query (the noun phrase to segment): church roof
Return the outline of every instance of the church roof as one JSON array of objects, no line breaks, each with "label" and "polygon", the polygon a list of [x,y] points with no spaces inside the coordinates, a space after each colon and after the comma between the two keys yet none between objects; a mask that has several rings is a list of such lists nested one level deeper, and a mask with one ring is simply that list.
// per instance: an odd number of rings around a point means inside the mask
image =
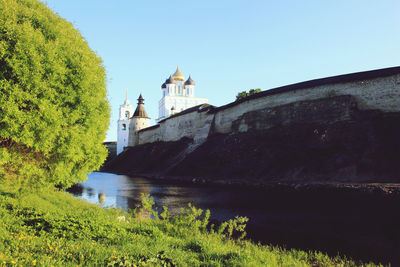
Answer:
[{"label": "church roof", "polygon": [[162,88],[166,88],[166,82],[164,82],[161,87]]},{"label": "church roof", "polygon": [[189,77],[185,82],[184,84],[187,85],[195,85],[195,83],[193,79],[192,79],[190,75]]},{"label": "church roof", "polygon": [[166,81],[165,84],[175,84],[176,83],[174,79],[170,76]]},{"label": "church roof", "polygon": [[133,115],[133,117],[140,118],[149,118],[145,110],[144,105],[144,99],[140,93],[139,99],[138,97],[137,101],[138,99],[138,105]]},{"label": "church roof", "polygon": [[172,76],[174,80],[184,81],[185,79],[184,75],[180,72],[179,67],[180,66],[177,66],[177,70],[176,71]]}]

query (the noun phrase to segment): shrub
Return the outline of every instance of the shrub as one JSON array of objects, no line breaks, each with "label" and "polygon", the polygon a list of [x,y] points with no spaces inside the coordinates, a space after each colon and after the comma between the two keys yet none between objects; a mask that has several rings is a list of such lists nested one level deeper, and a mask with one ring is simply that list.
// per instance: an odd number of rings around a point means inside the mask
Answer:
[{"label": "shrub", "polygon": [[86,174],[98,168],[107,156],[106,148],[102,145],[109,120],[109,107],[106,98],[106,88],[105,71],[101,60],[89,47],[87,43],[73,25],[55,14],[42,3],[36,0],[0,0],[0,179],[10,184],[27,185],[56,185],[67,186],[84,179]]}]

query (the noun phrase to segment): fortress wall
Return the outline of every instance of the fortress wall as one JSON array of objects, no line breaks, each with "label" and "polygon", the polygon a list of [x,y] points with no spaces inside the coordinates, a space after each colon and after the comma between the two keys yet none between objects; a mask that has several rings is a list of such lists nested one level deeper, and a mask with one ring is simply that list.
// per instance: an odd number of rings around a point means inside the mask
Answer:
[{"label": "fortress wall", "polygon": [[304,89],[291,90],[286,92],[263,96],[258,98],[250,99],[242,103],[225,108],[220,108],[215,115],[215,131],[219,133],[227,133],[232,132],[232,122],[236,120],[244,114],[249,112],[283,105],[299,101],[312,100],[325,97],[339,95],[351,95],[355,97],[359,109],[365,110],[372,109],[379,109],[385,112],[396,112],[400,111],[400,74],[390,76],[344,83],[338,83],[312,87]]},{"label": "fortress wall", "polygon": [[[196,141],[206,139],[212,126],[214,133],[246,132],[250,129],[264,129],[283,124],[288,120],[292,123],[324,120],[327,121],[344,120],[349,118],[352,107],[356,106],[361,110],[371,110],[378,109],[384,112],[400,112],[400,75],[396,69],[397,73],[388,73],[381,75],[376,71],[332,77],[272,89],[250,97],[239,102],[234,102],[218,108],[204,110],[194,109],[182,114],[178,114],[160,122],[159,127],[149,127],[138,132],[136,139],[138,144],[152,143],[158,141],[177,141],[184,137],[190,138]],[[310,114],[314,110],[322,110],[312,118],[304,115],[308,113],[308,109]],[[321,102],[316,99],[327,99]],[[322,102],[325,107],[320,107]],[[342,96],[345,98],[336,98]]]},{"label": "fortress wall", "polygon": [[162,128],[158,127],[156,128],[151,128],[147,130],[143,130],[137,133],[138,135],[138,140],[139,144],[151,143],[162,140],[161,132],[160,129]]},{"label": "fortress wall", "polygon": [[344,121],[352,119],[356,113],[356,109],[357,103],[353,95],[343,95],[341,96],[335,96],[313,100],[301,101],[269,108],[252,111],[245,113],[232,122],[232,132],[237,133],[242,132],[246,132],[254,130],[266,130],[276,126],[288,125],[292,124],[315,123],[326,124],[327,121],[331,124],[340,121]]},{"label": "fortress wall", "polygon": [[192,111],[194,112],[187,113],[183,115],[171,118],[162,122],[160,126],[162,139],[164,141],[175,141],[179,140],[184,137],[186,137],[197,140],[206,139],[208,135],[211,126],[211,122],[213,118],[213,114],[205,112]]},{"label": "fortress wall", "polygon": [[208,135],[211,125],[212,120],[214,115],[206,112],[201,112],[194,110],[193,112],[187,113],[179,116],[173,117],[161,122],[159,127],[155,128],[151,128],[144,130],[138,132],[139,136],[139,144],[151,143],[162,140],[163,141],[175,141],[179,140],[184,137],[190,138],[196,141],[206,139]]}]

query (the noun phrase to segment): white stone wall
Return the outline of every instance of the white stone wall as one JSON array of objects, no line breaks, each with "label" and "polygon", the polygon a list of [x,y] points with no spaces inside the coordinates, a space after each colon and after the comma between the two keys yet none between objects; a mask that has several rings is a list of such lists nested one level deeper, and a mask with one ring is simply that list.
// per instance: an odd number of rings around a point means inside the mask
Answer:
[{"label": "white stone wall", "polygon": [[201,112],[195,111],[163,121],[160,125],[160,136],[163,141],[176,141],[184,137],[192,138],[198,140],[205,138],[207,138],[213,117],[213,115],[206,112]]},{"label": "white stone wall", "polygon": [[160,131],[160,127],[159,127],[148,130],[142,131],[138,133],[138,143],[141,144],[157,142],[162,140],[162,137]]},{"label": "white stone wall", "polygon": [[138,132],[138,143],[141,144],[154,142],[159,141],[175,141],[179,140],[184,137],[193,139],[197,142],[206,139],[209,133],[211,125],[214,115],[204,112],[193,111],[193,112],[174,117],[163,121],[160,123],[160,127]]},{"label": "white stone wall", "polygon": [[329,96],[330,95],[352,95],[356,97],[359,109],[379,109],[385,112],[391,112],[400,111],[400,75],[391,76],[354,82],[333,84],[314,87],[303,89],[295,90],[283,93],[266,96],[250,100],[228,108],[218,111],[215,115],[215,130],[219,133],[227,133],[231,132],[232,121],[247,112],[281,105],[304,100],[311,100]]}]

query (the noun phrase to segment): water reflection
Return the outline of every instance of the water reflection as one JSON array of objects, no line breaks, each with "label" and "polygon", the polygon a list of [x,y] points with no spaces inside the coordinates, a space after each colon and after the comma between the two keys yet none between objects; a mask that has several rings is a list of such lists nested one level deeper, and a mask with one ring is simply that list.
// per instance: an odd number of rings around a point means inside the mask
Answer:
[{"label": "water reflection", "polygon": [[125,209],[133,209],[139,203],[141,193],[149,194],[154,198],[156,206],[160,211],[165,205],[172,214],[176,214],[190,202],[196,207],[211,210],[211,219],[221,221],[233,218],[238,215],[250,218],[247,228],[248,236],[254,240],[284,246],[289,248],[314,249],[327,252],[334,256],[338,253],[347,255],[358,259],[385,262],[400,263],[397,253],[400,249],[400,216],[398,212],[400,201],[391,199],[383,199],[347,193],[317,193],[274,192],[247,188],[233,188],[229,187],[186,184],[163,183],[138,177],[131,177],[97,172],[89,175],[87,180],[82,185],[82,189],[77,191],[76,195],[92,203],[99,203],[99,194],[105,194],[105,199],[101,205],[105,207],[115,207]]}]

